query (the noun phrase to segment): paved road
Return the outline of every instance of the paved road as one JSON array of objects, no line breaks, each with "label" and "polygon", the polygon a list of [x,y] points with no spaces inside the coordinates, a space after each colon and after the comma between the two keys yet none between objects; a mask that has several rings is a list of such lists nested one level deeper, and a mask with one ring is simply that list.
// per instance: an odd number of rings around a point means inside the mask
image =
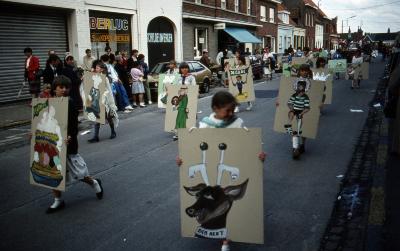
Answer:
[{"label": "paved road", "polygon": [[[102,202],[96,199],[92,190],[84,184],[73,183],[64,197],[68,206],[65,210],[53,215],[43,214],[53,199],[48,190],[28,185],[29,147],[25,146],[0,153],[0,192],[0,250],[191,250],[220,250],[220,244],[214,241],[180,237],[178,170],[173,161],[177,153],[177,143],[171,140],[171,135],[163,132],[164,115],[162,111],[155,110],[122,120],[115,140],[108,140],[109,128],[103,126],[101,132],[101,142],[97,144],[86,144],[90,135],[80,136],[80,151],[94,176],[102,179],[106,193]],[[308,141],[307,154],[299,161],[293,161],[290,156],[290,138],[286,135],[272,131],[275,109],[274,105],[278,87],[278,80],[257,85],[257,100],[253,111],[239,113],[248,127],[262,127],[264,147],[269,156],[266,162],[264,175],[265,245],[232,244],[231,250],[275,250],[296,251],[317,250],[323,232],[328,221],[340,181],[336,176],[344,173],[353,151],[353,146],[368,113],[351,113],[349,109],[362,109],[367,112],[367,105],[373,95],[377,80],[383,69],[383,65],[375,62],[371,67],[371,79],[362,83],[362,89],[351,92],[348,81],[341,80],[334,83],[334,103],[326,107],[324,115],[321,119],[318,139]],[[201,117],[210,113],[210,98],[204,98],[199,101]]]}]

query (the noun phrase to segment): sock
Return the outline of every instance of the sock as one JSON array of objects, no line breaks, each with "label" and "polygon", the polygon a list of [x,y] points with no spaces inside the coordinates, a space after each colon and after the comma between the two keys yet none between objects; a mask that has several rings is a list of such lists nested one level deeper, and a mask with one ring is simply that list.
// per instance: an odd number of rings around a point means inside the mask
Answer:
[{"label": "sock", "polygon": [[99,184],[96,179],[93,179],[93,185],[92,186],[96,192],[97,193],[101,192],[101,188]]},{"label": "sock", "polygon": [[54,209],[58,207],[59,207],[60,203],[61,205],[62,199],[60,198],[55,198],[53,204],[49,207]]}]

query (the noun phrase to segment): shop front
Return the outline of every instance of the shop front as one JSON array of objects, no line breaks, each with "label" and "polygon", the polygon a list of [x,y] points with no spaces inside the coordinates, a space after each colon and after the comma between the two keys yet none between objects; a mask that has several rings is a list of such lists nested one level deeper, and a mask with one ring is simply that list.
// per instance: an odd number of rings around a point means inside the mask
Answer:
[{"label": "shop front", "polygon": [[240,52],[245,52],[247,47],[246,44],[262,44],[262,41],[254,35],[248,30],[244,28],[238,27],[225,27],[225,29],[221,30],[219,30],[218,35],[218,45],[219,51],[224,49],[228,49],[230,51],[234,52],[237,50],[242,51]]},{"label": "shop front", "polygon": [[131,15],[126,15],[118,13],[103,12],[90,10],[89,13],[90,38],[93,57],[94,56],[97,58],[104,54],[107,47],[110,47],[113,52],[118,51],[125,51],[129,54],[132,48],[132,39],[131,35],[132,27],[131,21],[132,17]]}]

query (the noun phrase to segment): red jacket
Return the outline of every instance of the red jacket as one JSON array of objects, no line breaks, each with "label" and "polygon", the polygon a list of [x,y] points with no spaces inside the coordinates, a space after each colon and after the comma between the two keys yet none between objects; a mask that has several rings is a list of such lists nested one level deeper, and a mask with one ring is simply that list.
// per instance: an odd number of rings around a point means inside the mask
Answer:
[{"label": "red jacket", "polygon": [[36,74],[40,67],[39,58],[34,56],[32,56],[29,63],[28,67],[26,67],[26,64],[28,59],[26,57],[25,62],[25,78],[29,81],[37,80],[36,79]]}]

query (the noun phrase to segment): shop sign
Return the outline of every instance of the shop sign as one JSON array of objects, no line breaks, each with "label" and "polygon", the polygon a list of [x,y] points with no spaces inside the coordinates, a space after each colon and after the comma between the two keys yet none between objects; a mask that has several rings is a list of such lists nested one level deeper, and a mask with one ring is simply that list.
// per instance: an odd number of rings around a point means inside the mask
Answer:
[{"label": "shop sign", "polygon": [[130,38],[129,34],[116,34],[98,33],[92,33],[91,36],[91,42],[130,42]]},{"label": "shop sign", "polygon": [[173,34],[171,33],[148,33],[147,35],[148,39],[148,43],[173,43]]},{"label": "shop sign", "polygon": [[107,30],[124,31],[128,31],[129,29],[129,22],[127,19],[113,18],[111,18],[89,17],[90,29],[93,30]]},{"label": "shop sign", "polygon": [[214,24],[214,29],[217,30],[222,30],[226,28],[226,23],[216,23],[218,24]]}]

